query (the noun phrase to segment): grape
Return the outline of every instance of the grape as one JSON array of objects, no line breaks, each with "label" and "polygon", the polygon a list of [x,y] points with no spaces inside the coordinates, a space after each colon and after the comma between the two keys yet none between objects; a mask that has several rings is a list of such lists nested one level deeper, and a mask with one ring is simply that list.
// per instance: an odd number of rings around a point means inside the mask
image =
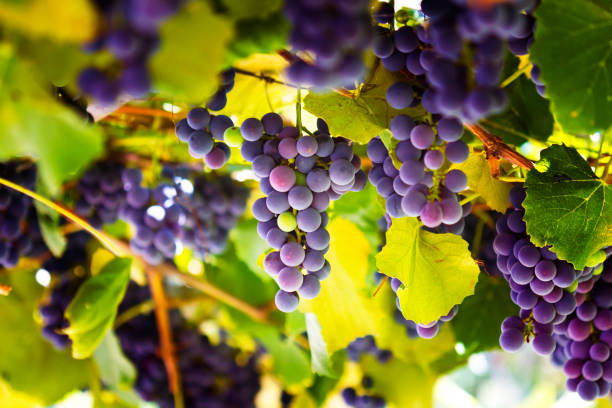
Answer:
[{"label": "grape", "polygon": [[277,278],[278,283],[281,290],[288,292],[293,292],[300,288],[303,282],[303,276],[300,270],[296,268],[292,267],[284,267],[280,272]]},{"label": "grape", "polygon": [[321,289],[321,285],[318,278],[314,275],[308,275],[304,277],[302,285],[298,290],[299,295],[307,299],[313,299],[319,294]]},{"label": "grape", "polygon": [[433,228],[439,226],[442,221],[443,217],[442,208],[439,203],[435,202],[428,202],[422,209],[419,215],[424,225],[428,227]]},{"label": "grape", "polygon": [[415,147],[419,149],[423,150],[431,146],[434,140],[434,134],[430,126],[421,124],[415,126],[410,133],[410,140]]},{"label": "grape", "polygon": [[329,168],[329,177],[332,182],[341,185],[345,185],[351,182],[354,178],[355,172],[353,167],[351,163],[346,160],[341,159],[333,161]]},{"label": "grape", "polygon": [[203,129],[207,127],[210,121],[210,115],[206,109],[200,108],[193,108],[188,114],[186,119],[188,124],[191,128],[195,130],[199,130]]},{"label": "grape", "polygon": [[288,201],[291,207],[296,210],[303,210],[307,208],[311,205],[313,199],[313,195],[310,189],[306,187],[302,186],[295,186],[288,192]]},{"label": "grape", "polygon": [[298,139],[296,146],[298,154],[304,157],[310,157],[316,154],[318,148],[318,144],[315,138],[311,136],[306,135]]},{"label": "grape", "polygon": [[443,140],[447,142],[453,142],[458,140],[461,138],[463,131],[463,127],[462,123],[458,120],[454,118],[441,118],[437,125],[438,136]]},{"label": "grape", "polygon": [[452,163],[460,163],[464,162],[467,158],[469,154],[469,150],[466,144],[460,140],[458,141],[448,143],[445,150],[446,158]]},{"label": "grape", "polygon": [[414,96],[412,87],[402,82],[396,82],[389,87],[386,93],[386,99],[390,106],[396,109],[403,109],[409,107],[413,100]]},{"label": "grape", "polygon": [[250,141],[255,141],[259,140],[263,136],[264,128],[262,122],[255,118],[247,118],[242,124],[240,128],[242,136],[245,140]]},{"label": "grape", "polygon": [[281,214],[277,217],[278,228],[286,232],[294,231],[297,226],[297,221],[295,216],[290,212],[285,212]]},{"label": "grape", "polygon": [[288,192],[292,188],[296,181],[296,175],[294,171],[290,168],[286,166],[277,166],[271,171],[270,176],[270,182],[272,186],[276,191],[283,192]]},{"label": "grape", "polygon": [[298,212],[297,217],[297,225],[299,229],[305,232],[312,232],[319,228],[321,224],[321,216],[319,212],[314,208],[307,208]]},{"label": "grape", "polygon": [[521,347],[524,342],[524,338],[523,333],[519,330],[512,328],[505,331],[503,331],[500,337],[500,344],[502,348],[506,351],[513,352],[517,351]]},{"label": "grape", "polygon": [[274,214],[268,210],[266,203],[266,198],[260,198],[254,202],[252,207],[252,211],[253,215],[258,221],[262,221],[264,222],[269,220],[273,218]]},{"label": "grape", "polygon": [[293,159],[298,155],[297,144],[296,140],[291,138],[284,138],[286,139],[281,139],[278,145],[278,151],[282,158],[287,159]]},{"label": "grape", "polygon": [[279,274],[281,270],[285,267],[280,258],[280,252],[272,252],[267,254],[263,261],[263,266],[265,271],[272,276],[275,276]]}]

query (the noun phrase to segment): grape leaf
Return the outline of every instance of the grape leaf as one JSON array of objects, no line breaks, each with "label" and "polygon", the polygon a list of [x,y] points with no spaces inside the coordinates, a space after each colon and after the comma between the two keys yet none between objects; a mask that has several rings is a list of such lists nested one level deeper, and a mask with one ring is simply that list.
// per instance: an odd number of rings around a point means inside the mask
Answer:
[{"label": "grape leaf", "polygon": [[75,296],[66,310],[65,315],[71,325],[65,331],[72,341],[72,353],[74,358],[83,359],[91,356],[104,337],[107,331],[111,328],[117,313],[117,308],[123,297],[129,281],[131,258],[116,258],[107,263],[97,275],[93,276],[81,285]]},{"label": "grape leaf", "polygon": [[113,331],[109,330],[106,334],[93,353],[93,358],[96,363],[101,379],[106,385],[114,389],[118,389],[124,387],[129,386],[134,382],[136,375],[136,371],[130,360],[124,355],[118,340]]},{"label": "grape leaf", "polygon": [[512,303],[509,294],[510,289],[507,283],[503,278],[487,276],[485,273],[481,273],[473,295],[466,298],[459,308],[459,312],[451,322],[456,340],[463,343],[468,353],[474,353],[499,347],[499,339],[501,323],[507,316],[518,315],[519,310],[517,306]]},{"label": "grape leaf", "polygon": [[366,90],[362,90],[359,95],[353,98],[333,92],[324,94],[309,93],[304,99],[304,109],[316,116],[322,118],[326,121],[332,134],[350,139],[358,143],[365,144],[371,139],[387,128],[392,117],[400,113],[408,114],[417,120],[424,115],[424,110],[420,105],[416,108],[409,108],[399,111],[392,108],[386,102],[385,95],[388,87],[402,77],[378,67]]},{"label": "grape leaf", "polygon": [[103,136],[100,128],[90,126],[72,112],[53,99],[48,89],[41,84],[34,68],[25,62],[17,59],[12,48],[7,44],[0,46],[0,76],[4,79],[0,84],[0,138],[2,146],[0,150],[0,160],[6,160],[15,157],[30,156],[36,159],[41,182],[52,195],[59,193],[63,182],[72,178],[90,161],[101,154],[103,150]]},{"label": "grape leaf", "polygon": [[452,166],[462,171],[466,174],[468,181],[468,187],[475,192],[480,194],[486,202],[489,207],[496,211],[503,213],[510,206],[509,193],[512,188],[512,184],[500,181],[492,176],[488,162],[483,154],[471,154],[465,162]]},{"label": "grape leaf", "polygon": [[[232,35],[232,25],[222,17],[214,14],[208,4],[204,2],[189,2],[183,6],[180,12],[162,25],[160,29],[161,39],[161,46],[159,50],[152,58],[150,65],[153,75],[154,82],[161,91],[176,98],[185,99],[189,102],[198,103],[204,102],[216,92],[218,85],[218,74],[223,68],[223,60],[225,53],[225,47]],[[177,67],[180,67],[180,73],[177,73]]]},{"label": "grape leaf", "polygon": [[568,132],[581,133],[588,133],[608,128],[612,123],[612,77],[609,73],[612,69],[612,4],[608,1],[586,0],[559,0],[557,1],[543,1],[536,10],[537,26],[534,44],[530,51],[530,58],[541,69],[541,80],[546,86],[546,94],[550,98],[552,111],[563,128]]},{"label": "grape leaf", "polygon": [[591,264],[601,249],[612,244],[612,187],[596,177],[587,163],[574,149],[559,145],[554,145],[541,152],[541,159],[535,168],[528,173],[525,183],[527,195],[523,203],[525,210],[524,218],[531,241],[538,246],[550,245],[558,257],[571,263],[579,270]]},{"label": "grape leaf", "polygon": [[447,233],[437,234],[422,230],[416,218],[393,219],[393,224],[386,234],[386,244],[375,259],[380,272],[388,276],[399,278],[405,285],[398,291],[402,312],[406,319],[425,324],[435,320],[448,313],[453,306],[460,303],[467,296],[473,293],[479,270],[468,249],[468,243],[459,236]]},{"label": "grape leaf", "polygon": [[92,39],[96,32],[97,26],[97,15],[92,3],[87,0],[73,0],[63,3],[59,6],[46,0],[31,0],[18,2],[0,2],[0,20],[4,26],[16,28],[33,37],[48,37],[56,40],[77,43],[83,43]]},{"label": "grape leaf", "polygon": [[272,279],[257,262],[262,253],[266,252],[269,248],[265,240],[261,239],[257,232],[256,228],[258,223],[255,219],[243,220],[234,228],[230,232],[230,238],[234,243],[235,253],[238,259],[248,265],[251,271],[258,275],[261,280],[267,281]]},{"label": "grape leaf", "polygon": [[227,8],[228,12],[232,17],[237,19],[248,18],[263,18],[280,9],[282,5],[282,0],[243,0],[239,1],[231,0],[222,0],[223,5]]},{"label": "grape leaf", "polygon": [[334,378],[339,375],[334,371],[326,345],[321,333],[321,328],[316,316],[311,313],[306,313],[305,315],[308,337],[308,341],[310,346],[311,356],[312,371],[319,374]]},{"label": "grape leaf", "polygon": [[[238,21],[235,26],[235,35],[228,46],[225,60],[227,66],[232,65],[235,61],[245,59],[255,54],[262,54],[275,53],[277,50],[287,48],[287,41],[289,30],[289,23],[282,12],[278,12],[263,18],[252,18]],[[237,4],[240,2],[232,2],[232,4]]]},{"label": "grape leaf", "polygon": [[[36,282],[33,271],[17,271],[13,273],[5,274],[0,278],[0,282],[11,285],[13,289],[9,296],[0,296],[0,308],[2,315],[0,322],[0,348],[5,351],[0,361],[0,390],[4,382],[17,392],[26,394],[44,406],[50,406],[69,392],[87,386],[87,367],[85,362],[72,359],[67,351],[58,351],[47,341],[42,338],[39,325],[33,319],[43,288]],[[0,391],[0,401],[4,401],[4,393]]]}]

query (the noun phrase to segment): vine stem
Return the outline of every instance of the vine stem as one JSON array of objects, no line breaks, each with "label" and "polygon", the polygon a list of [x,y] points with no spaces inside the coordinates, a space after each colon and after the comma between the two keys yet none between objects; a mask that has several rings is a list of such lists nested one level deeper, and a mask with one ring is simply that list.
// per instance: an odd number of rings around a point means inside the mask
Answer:
[{"label": "vine stem", "polygon": [[175,353],[175,347],[172,335],[172,329],[169,318],[168,309],[168,305],[164,290],[162,277],[152,268],[147,268],[146,272],[153,300],[155,304],[155,314],[160,340],[160,348],[159,352],[167,371],[170,388],[174,398],[174,406],[177,408],[184,408],[184,400],[182,390],[181,379]]},{"label": "vine stem", "polygon": [[242,75],[249,76],[262,80],[268,83],[273,83],[290,87],[294,88],[298,88],[297,85],[286,82],[281,81],[273,77],[266,75],[257,73],[242,69],[238,68],[234,68],[235,72]]},{"label": "vine stem", "polygon": [[504,88],[517,79],[522,75],[531,69],[531,65],[530,64],[526,64],[525,66],[517,70],[512,74],[505,79],[500,85],[501,88]]},{"label": "vine stem", "polygon": [[459,202],[460,205],[463,205],[472,201],[480,197],[482,195],[479,193],[475,193],[471,195],[466,197],[460,201]]},{"label": "vine stem", "polygon": [[[70,210],[26,188],[0,177],[0,184],[17,191],[34,199],[51,208],[95,237],[99,242],[116,256],[128,256],[133,258],[142,266],[147,265],[144,260],[132,252],[126,243],[109,236],[93,227],[85,220],[75,214]],[[166,263],[164,263],[156,267],[160,273],[174,277],[210,296],[242,312],[257,321],[264,322],[268,322],[267,313],[251,305],[211,284],[196,277],[182,273],[172,266]]]},{"label": "vine stem", "polygon": [[173,112],[168,112],[164,110],[151,108],[140,107],[127,105],[123,105],[113,112],[113,114],[126,114],[142,116],[162,117],[167,119],[174,120],[175,116]]},{"label": "vine stem", "polygon": [[528,170],[534,168],[534,164],[529,160],[511,148],[499,137],[493,134],[478,124],[474,124],[466,123],[464,126],[480,139],[483,144],[486,154],[490,164],[492,173],[496,176],[498,176],[499,170],[494,168],[497,164],[498,158],[503,158],[518,166]]},{"label": "vine stem", "polygon": [[302,102],[301,93],[301,88],[297,88],[296,109],[296,123],[298,130],[298,134],[300,138],[302,134],[302,123],[301,106]]}]

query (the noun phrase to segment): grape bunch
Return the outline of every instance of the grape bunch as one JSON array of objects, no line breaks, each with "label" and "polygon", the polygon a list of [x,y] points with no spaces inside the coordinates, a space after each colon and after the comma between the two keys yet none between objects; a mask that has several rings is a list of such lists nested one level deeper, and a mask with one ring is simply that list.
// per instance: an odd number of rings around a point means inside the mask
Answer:
[{"label": "grape bunch", "polygon": [[69,326],[68,320],[64,317],[64,313],[81,285],[85,280],[85,271],[83,267],[87,259],[86,245],[90,237],[86,232],[78,232],[68,236],[66,251],[59,257],[50,259],[41,266],[52,275],[52,281],[49,292],[38,308],[42,323],[42,334],[56,349],[61,350],[71,345],[71,341],[67,335],[61,332]]},{"label": "grape bunch", "polygon": [[212,169],[219,169],[229,160],[230,154],[230,149],[227,144],[223,142],[225,130],[233,126],[232,120],[228,117],[224,115],[213,116],[204,108],[197,107],[191,110],[185,119],[180,120],[176,125],[175,132],[180,141],[188,143],[190,156],[199,159],[204,158],[206,165]]},{"label": "grape bunch", "polygon": [[[593,268],[589,267],[577,272],[568,262],[557,259],[556,255],[546,247],[541,248],[532,244],[526,232],[526,226],[523,219],[524,211],[522,204],[526,194],[522,187],[516,186],[510,191],[510,201],[514,208],[507,211],[496,223],[497,235],[493,243],[493,247],[497,255],[497,266],[511,286],[511,300],[521,308],[521,318],[531,317],[541,330],[535,333],[533,344],[535,351],[542,354],[551,354],[554,349],[554,342],[548,330],[555,324],[563,322],[577,307],[577,295],[572,291],[575,283],[579,286],[584,282],[589,282],[593,276]],[[500,343],[503,348],[510,351],[518,349],[522,343],[515,330],[505,330],[500,337]]]},{"label": "grape bunch", "polygon": [[313,136],[307,135],[302,136],[296,127],[283,125],[282,117],[274,113],[267,113],[261,120],[250,118],[244,121],[240,128],[229,128],[225,137],[235,143],[244,138],[241,148],[242,156],[252,163],[253,172],[260,178],[260,189],[266,196],[254,201],[252,208],[253,215],[258,221],[258,233],[273,248],[279,250],[268,253],[263,261],[265,270],[272,276],[276,278],[280,288],[275,298],[277,307],[282,311],[289,312],[298,308],[299,296],[309,299],[316,297],[320,290],[320,282],[330,274],[330,265],[324,256],[329,247],[330,237],[325,228],[328,222],[327,209],[331,200],[335,200],[349,191],[360,191],[366,184],[366,174],[360,169],[361,163],[359,156],[353,154],[352,146],[347,139],[330,136],[328,127],[324,121],[318,119],[318,129]]},{"label": "grape bunch", "polygon": [[[4,186],[0,186],[0,267],[11,268],[16,266],[22,256],[38,255],[44,247],[35,209],[32,205],[32,199],[16,191]],[[37,175],[36,167],[32,163],[24,161],[10,161],[0,163],[0,177],[17,184],[30,190],[35,190]]]},{"label": "grape bunch", "polygon": [[286,16],[292,25],[289,41],[293,51],[308,53],[312,58],[312,64],[295,57],[286,72],[288,79],[292,83],[317,90],[326,90],[337,87],[355,88],[355,83],[361,80],[365,72],[363,53],[369,47],[372,35],[372,25],[369,13],[369,0],[342,1],[328,0],[287,0],[284,7]]},{"label": "grape bunch", "polygon": [[[189,194],[179,187],[175,201],[185,209],[185,219],[181,226],[180,237],[184,245],[194,250],[195,255],[204,258],[207,253],[217,254],[222,253],[226,249],[229,232],[236,224],[239,218],[245,211],[250,191],[227,175],[208,175],[201,174],[193,180],[193,192]],[[174,177],[175,184],[182,186],[189,179]]]},{"label": "grape bunch", "polygon": [[226,94],[232,90],[234,86],[235,75],[236,73],[233,68],[229,68],[220,74],[221,84],[216,92],[207,103],[206,108],[212,111],[217,111],[221,110],[226,106],[227,102],[227,96]]},{"label": "grape bunch", "polygon": [[462,207],[456,195],[467,187],[467,176],[459,169],[448,170],[450,163],[460,163],[466,160],[469,154],[469,150],[466,144],[460,140],[463,130],[462,123],[455,119],[441,119],[434,127],[424,123],[416,124],[410,116],[401,114],[394,117],[391,122],[390,127],[393,137],[393,147],[392,156],[380,137],[371,139],[367,148],[367,153],[372,163],[372,168],[368,175],[370,182],[376,187],[377,191],[386,201],[386,211],[392,218],[411,217],[418,217],[426,227],[434,229],[443,226],[443,230],[459,234],[463,231],[464,223],[463,219],[472,208],[469,204]]},{"label": "grape bunch", "polygon": [[[238,363],[237,359],[238,351],[223,341],[215,345],[195,328],[191,328],[176,309],[170,313],[170,322],[176,349],[177,363],[181,378],[185,406],[197,408],[212,407],[224,408],[245,407],[255,407],[254,399],[260,387],[256,353],[244,363]],[[156,321],[153,312],[137,316],[118,327],[116,331],[123,351],[136,367],[137,371],[135,389],[144,400],[155,402],[162,408],[173,408],[174,404],[166,370],[158,352],[160,345]],[[119,308],[120,313],[151,298],[148,288],[131,283]]]},{"label": "grape bunch", "polygon": [[[530,17],[522,11],[532,6],[534,0],[516,0],[477,8],[463,1],[449,0],[424,0],[420,6],[427,19],[428,24],[417,30],[418,37],[425,46],[422,50],[415,49],[412,53],[418,53],[418,65],[415,56],[409,58],[418,71],[424,70],[428,82],[431,86],[422,97],[427,100],[427,110],[431,113],[441,114],[446,117],[453,117],[471,123],[489,115],[503,111],[507,104],[507,97],[499,85],[503,68],[506,41],[515,38],[524,38],[530,35],[531,30]],[[473,72],[465,62],[469,57],[474,64]]]},{"label": "grape bunch", "polygon": [[117,61],[110,67],[104,70],[94,67],[85,68],[78,76],[78,85],[82,92],[91,97],[98,103],[102,105],[113,105],[121,95],[125,94],[133,98],[141,98],[147,95],[151,89],[151,81],[148,65],[149,58],[158,50],[160,41],[159,32],[160,24],[175,14],[182,4],[182,0],[146,0],[142,1],[122,0],[96,0],[95,3],[103,17],[103,31],[92,41],[83,47],[85,51],[92,53],[102,51],[108,51]]},{"label": "grape bunch", "polygon": [[[382,408],[386,406],[385,400],[381,397],[376,395],[372,395],[369,391],[373,385],[373,379],[368,376],[363,376],[361,382],[361,387],[363,390],[363,394],[358,394],[358,390],[353,387],[348,387],[343,389],[342,394],[345,403],[351,407],[360,408],[364,408],[368,407],[375,408]],[[393,356],[391,351],[378,348],[373,336],[369,335],[353,340],[347,347],[347,354],[349,359],[354,362],[359,362],[363,355],[367,354],[376,358],[379,363],[384,364],[390,361]]]},{"label": "grape bunch", "polygon": [[75,203],[74,209],[77,214],[85,218],[94,227],[100,229],[105,224],[111,224],[118,220],[119,216],[119,209],[126,204],[126,193],[123,187],[122,177],[123,165],[109,161],[102,161],[95,164],[86,171],[81,177],[77,184],[76,188],[78,197]]},{"label": "grape bunch", "polygon": [[469,214],[465,219],[465,228],[462,235],[465,241],[470,244],[469,248],[471,253],[475,255],[485,272],[490,276],[497,276],[501,277],[502,273],[497,269],[497,256],[493,247],[493,243],[496,234],[495,221],[497,217],[496,212],[492,211]]},{"label": "grape bunch", "polygon": [[143,176],[139,169],[129,168],[122,172],[123,185],[126,192],[126,205],[120,208],[120,217],[132,225],[136,231],[130,242],[130,246],[134,253],[144,258],[146,262],[152,265],[159,265],[166,259],[173,259],[179,248],[177,237],[180,233],[181,223],[184,219],[184,209],[173,200],[177,195],[176,187],[168,183],[162,183],[153,189],[142,186]]}]

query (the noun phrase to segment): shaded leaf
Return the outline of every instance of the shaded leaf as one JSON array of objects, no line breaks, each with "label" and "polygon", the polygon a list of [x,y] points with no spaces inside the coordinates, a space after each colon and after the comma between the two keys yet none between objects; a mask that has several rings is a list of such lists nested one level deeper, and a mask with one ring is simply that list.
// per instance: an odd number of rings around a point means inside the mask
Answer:
[{"label": "shaded leaf", "polygon": [[312,372],[330,377],[337,377],[337,373],[334,372],[326,344],[321,334],[321,328],[316,316],[311,313],[306,313],[305,316],[309,344],[310,346],[311,356]]},{"label": "shaded leaf", "polygon": [[573,148],[558,145],[554,145],[541,152],[541,159],[535,168],[528,173],[525,183],[527,195],[523,203],[525,210],[524,218],[531,241],[538,246],[550,245],[558,257],[571,263],[579,270],[598,263],[599,255],[601,249],[612,244],[612,187],[596,177],[587,163]]},{"label": "shaded leaf", "polygon": [[75,296],[66,310],[65,315],[71,325],[65,331],[72,341],[72,353],[74,358],[81,359],[90,357],[112,325],[117,313],[117,308],[122,299],[128,284],[131,265],[131,258],[116,258],[107,263],[98,274],[90,278],[81,285]]},{"label": "shaded leaf", "polygon": [[114,389],[130,386],[134,382],[136,375],[136,371],[131,361],[127,359],[122,350],[118,340],[113,331],[108,331],[93,353],[93,358],[96,363],[100,376],[104,384]]}]

